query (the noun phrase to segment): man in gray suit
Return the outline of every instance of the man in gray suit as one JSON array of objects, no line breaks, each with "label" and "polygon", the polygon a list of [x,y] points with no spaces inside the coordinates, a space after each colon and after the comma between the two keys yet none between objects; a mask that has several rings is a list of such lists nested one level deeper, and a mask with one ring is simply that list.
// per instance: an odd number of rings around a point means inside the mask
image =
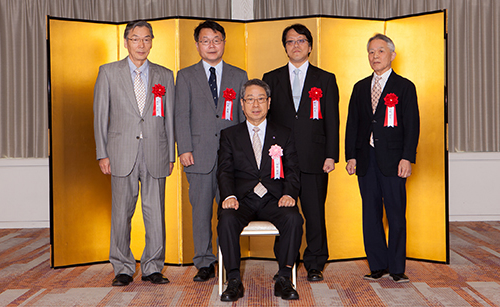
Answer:
[{"label": "man in gray suit", "polygon": [[248,80],[246,72],[236,67],[229,65],[222,60],[225,44],[225,29],[216,22],[208,20],[199,24],[195,30],[194,35],[197,50],[201,57],[199,62],[178,72],[176,85],[175,120],[175,130],[179,159],[184,168],[189,184],[189,196],[192,209],[193,238],[195,250],[193,261],[199,271],[192,280],[203,282],[215,276],[214,264],[216,260],[212,246],[212,228],[211,223],[213,212],[213,202],[214,196],[219,203],[219,196],[216,176],[217,166],[217,152],[219,143],[220,131],[225,128],[235,125],[245,120],[240,104],[239,92],[242,85]]},{"label": "man in gray suit", "polygon": [[105,174],[111,174],[112,194],[112,206],[110,252],[110,258],[115,274],[112,286],[125,286],[132,282],[135,271],[136,262],[130,248],[131,219],[134,213],[138,197],[140,181],[142,206],[146,235],[146,243],[141,259],[142,280],[158,284],[169,283],[168,279],[162,275],[165,257],[165,181],[172,171],[175,155],[173,124],[173,101],[175,96],[172,71],[147,60],[154,36],[151,25],[144,21],[134,21],[127,24],[124,35],[124,44],[129,53],[128,58],[101,66],[94,89],[94,127],[97,157],[101,171]]}]

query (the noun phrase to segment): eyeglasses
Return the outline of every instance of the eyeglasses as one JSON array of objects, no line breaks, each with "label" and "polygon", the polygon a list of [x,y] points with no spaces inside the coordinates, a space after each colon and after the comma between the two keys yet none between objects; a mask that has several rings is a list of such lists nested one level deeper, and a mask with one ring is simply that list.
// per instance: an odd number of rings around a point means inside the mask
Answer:
[{"label": "eyeglasses", "polygon": [[142,39],[137,37],[132,37],[134,38],[128,38],[129,41],[134,44],[138,44],[142,41],[145,44],[150,44],[152,42],[152,38],[151,37],[147,37],[143,38]]},{"label": "eyeglasses", "polygon": [[206,45],[210,45],[210,43],[213,43],[215,45],[220,45],[224,40],[220,38],[215,38],[211,40],[207,39],[204,39],[197,42],[199,43],[206,46]]},{"label": "eyeglasses", "polygon": [[290,46],[294,46],[295,44],[302,45],[309,41],[306,39],[300,39],[295,41],[293,40],[289,40],[285,42],[286,44],[286,45]]},{"label": "eyeglasses", "polygon": [[262,97],[256,98],[250,97],[252,98],[243,99],[244,102],[248,104],[252,104],[256,101],[260,104],[262,104],[267,101],[268,97]]}]

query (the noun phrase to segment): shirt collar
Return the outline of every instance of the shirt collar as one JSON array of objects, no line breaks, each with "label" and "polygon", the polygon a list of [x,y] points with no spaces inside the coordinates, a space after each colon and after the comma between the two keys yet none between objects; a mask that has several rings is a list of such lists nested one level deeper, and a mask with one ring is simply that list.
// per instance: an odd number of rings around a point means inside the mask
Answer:
[{"label": "shirt collar", "polygon": [[[147,75],[149,66],[149,62],[147,59],[142,66],[138,67],[138,68],[140,72],[144,75]],[[127,57],[128,62],[131,73],[134,73],[137,68],[130,58],[131,57]]]},{"label": "shirt collar", "polygon": [[202,59],[203,66],[206,73],[208,75],[210,74],[209,69],[212,67],[214,67],[216,71],[216,74],[220,76],[221,74],[222,76],[223,63],[222,59],[216,66],[212,66],[203,60]]},{"label": "shirt collar", "polygon": [[[306,62],[301,65],[298,69],[301,71],[302,75],[306,75],[305,74],[307,71],[309,65],[309,61],[307,59]],[[288,62],[289,73],[293,74],[293,71],[298,67],[296,67],[290,62]]]}]

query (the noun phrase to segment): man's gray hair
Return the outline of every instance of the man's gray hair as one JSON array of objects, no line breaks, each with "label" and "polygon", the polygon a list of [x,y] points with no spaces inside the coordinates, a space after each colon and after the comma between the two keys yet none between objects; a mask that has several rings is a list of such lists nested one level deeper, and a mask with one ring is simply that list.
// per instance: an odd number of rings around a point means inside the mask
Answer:
[{"label": "man's gray hair", "polygon": [[259,79],[253,79],[249,80],[241,87],[240,92],[240,97],[243,98],[245,97],[246,92],[246,88],[253,85],[259,86],[265,90],[267,98],[268,97],[270,97],[271,93],[271,91],[269,85],[265,82]]},{"label": "man's gray hair", "polygon": [[369,47],[369,45],[373,40],[378,39],[385,41],[388,45],[390,49],[391,52],[395,52],[395,46],[393,41],[387,36],[383,34],[377,33],[377,34],[370,38],[367,44],[367,51]]},{"label": "man's gray hair", "polygon": [[136,21],[132,21],[127,24],[124,33],[124,38],[125,40],[128,39],[128,36],[131,31],[137,27],[144,27],[148,28],[150,32],[151,38],[154,38],[152,26],[146,21],[144,20],[134,20]]}]

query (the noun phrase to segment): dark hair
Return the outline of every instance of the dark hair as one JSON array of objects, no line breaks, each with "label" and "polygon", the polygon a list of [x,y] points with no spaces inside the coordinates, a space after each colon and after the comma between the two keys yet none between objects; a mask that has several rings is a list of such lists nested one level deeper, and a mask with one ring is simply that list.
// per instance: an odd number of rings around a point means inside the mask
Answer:
[{"label": "dark hair", "polygon": [[124,39],[127,39],[130,32],[131,31],[135,28],[138,27],[146,27],[149,29],[151,36],[151,38],[154,38],[152,27],[147,21],[143,20],[135,20],[137,21],[132,21],[127,24],[124,33]]},{"label": "dark hair", "polygon": [[244,98],[246,92],[246,88],[253,85],[259,86],[265,90],[267,97],[270,97],[271,93],[271,90],[268,84],[265,82],[259,79],[253,79],[249,80],[241,87],[240,92],[240,98]]},{"label": "dark hair", "polygon": [[282,34],[282,43],[285,49],[286,49],[286,37],[288,32],[293,29],[294,30],[299,34],[304,35],[308,41],[310,47],[312,48],[313,46],[313,38],[308,28],[302,24],[294,24],[285,28]]},{"label": "dark hair", "polygon": [[223,40],[225,40],[226,36],[224,28],[221,25],[214,21],[210,20],[205,20],[207,21],[202,22],[195,28],[194,33],[194,38],[197,43],[199,39],[200,30],[205,29],[205,28],[212,29],[214,32],[219,31],[222,35]]},{"label": "dark hair", "polygon": [[373,40],[378,39],[385,41],[388,45],[390,49],[391,52],[395,52],[395,45],[391,39],[387,36],[383,34],[378,33],[369,39],[369,40],[367,44],[367,51],[369,46],[369,45]]}]

